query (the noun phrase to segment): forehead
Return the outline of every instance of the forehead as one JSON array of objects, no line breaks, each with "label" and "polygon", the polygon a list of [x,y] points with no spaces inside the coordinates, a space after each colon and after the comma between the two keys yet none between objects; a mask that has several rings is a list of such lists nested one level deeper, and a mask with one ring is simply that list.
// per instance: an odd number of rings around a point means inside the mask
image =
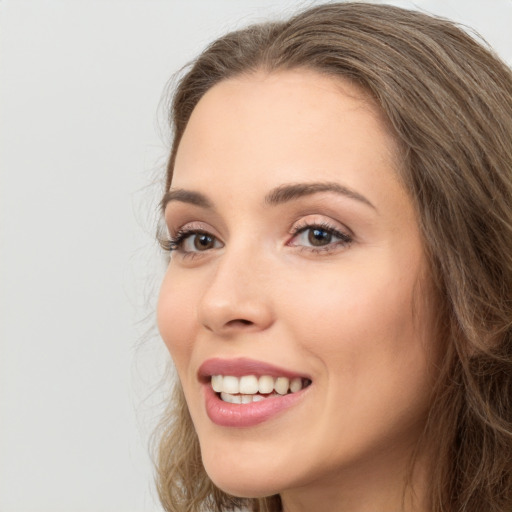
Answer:
[{"label": "forehead", "polygon": [[380,110],[368,93],[346,80],[326,76],[310,70],[301,69],[239,76],[219,83],[206,93],[195,108],[180,143],[174,167],[173,187],[194,188],[200,187],[217,189],[221,179],[225,188],[244,190],[267,190],[281,183],[316,181],[349,181],[352,187],[365,186],[378,178],[396,181],[396,144]]}]

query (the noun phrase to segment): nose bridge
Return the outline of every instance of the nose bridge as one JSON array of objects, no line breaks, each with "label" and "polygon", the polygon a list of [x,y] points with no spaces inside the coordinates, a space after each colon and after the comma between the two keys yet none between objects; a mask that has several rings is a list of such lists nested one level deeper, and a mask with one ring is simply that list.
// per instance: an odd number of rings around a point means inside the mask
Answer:
[{"label": "nose bridge", "polygon": [[273,322],[273,311],[268,276],[268,264],[266,260],[264,251],[250,240],[245,239],[235,244],[226,244],[222,254],[218,256],[209,278],[205,284],[204,291],[198,306],[198,316],[200,323],[210,330],[225,334],[242,329],[258,330],[267,328]]}]

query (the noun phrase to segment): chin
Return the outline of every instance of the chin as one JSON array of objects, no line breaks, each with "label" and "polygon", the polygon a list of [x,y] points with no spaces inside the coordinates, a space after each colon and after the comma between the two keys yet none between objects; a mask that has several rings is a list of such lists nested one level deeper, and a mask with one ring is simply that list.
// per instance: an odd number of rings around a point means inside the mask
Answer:
[{"label": "chin", "polygon": [[[282,488],[283,482],[277,477],[275,470],[267,471],[259,466],[251,466],[241,461],[231,464],[227,461],[209,460],[208,457],[203,456],[203,464],[209,477],[216,486],[224,492],[233,496],[244,498],[261,498],[273,495],[278,494]],[[266,469],[271,469],[269,464]]]},{"label": "chin", "polygon": [[253,476],[247,478],[236,471],[231,470],[227,473],[219,474],[216,472],[209,472],[207,469],[207,474],[215,485],[224,492],[233,496],[244,498],[261,498],[271,496],[280,493],[275,482],[262,482]]}]

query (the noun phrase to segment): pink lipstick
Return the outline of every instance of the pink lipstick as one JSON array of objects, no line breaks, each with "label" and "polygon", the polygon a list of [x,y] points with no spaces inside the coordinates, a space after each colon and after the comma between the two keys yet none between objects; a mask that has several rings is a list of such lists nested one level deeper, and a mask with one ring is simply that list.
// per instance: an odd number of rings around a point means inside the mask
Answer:
[{"label": "pink lipstick", "polygon": [[270,364],[245,358],[231,359],[220,359],[216,358],[205,361],[198,370],[198,377],[203,386],[206,411],[211,421],[221,426],[236,427],[250,427],[266,421],[300,402],[303,398],[311,382],[309,376]]}]

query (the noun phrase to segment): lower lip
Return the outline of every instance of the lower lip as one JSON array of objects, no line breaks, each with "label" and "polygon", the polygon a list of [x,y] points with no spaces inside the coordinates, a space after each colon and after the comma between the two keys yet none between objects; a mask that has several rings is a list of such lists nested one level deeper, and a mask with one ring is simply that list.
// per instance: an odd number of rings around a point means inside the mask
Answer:
[{"label": "lower lip", "polygon": [[249,427],[254,426],[269,420],[284,411],[295,405],[302,399],[307,388],[297,392],[285,395],[268,398],[261,401],[244,404],[234,404],[222,401],[208,383],[204,387],[207,414],[211,421],[219,426],[230,427]]}]

